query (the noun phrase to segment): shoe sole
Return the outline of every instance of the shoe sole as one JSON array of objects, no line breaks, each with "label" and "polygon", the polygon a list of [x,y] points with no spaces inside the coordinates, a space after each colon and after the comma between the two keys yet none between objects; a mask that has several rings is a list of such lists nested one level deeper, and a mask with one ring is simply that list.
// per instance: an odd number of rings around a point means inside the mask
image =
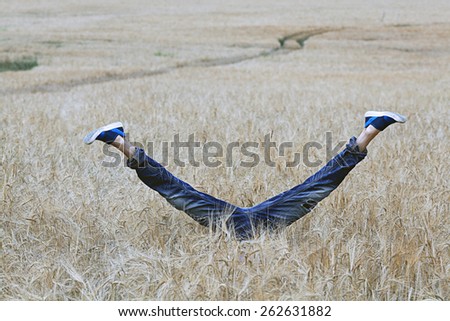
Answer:
[{"label": "shoe sole", "polygon": [[94,130],[89,133],[84,137],[83,142],[88,145],[93,143],[100,134],[101,132],[110,130],[115,128],[119,128],[122,127],[123,129],[123,124],[120,122],[115,122],[110,124],[109,124]]},{"label": "shoe sole", "polygon": [[404,116],[400,114],[394,112],[384,111],[369,111],[365,113],[364,117],[376,117],[387,116],[393,119],[397,122],[401,123],[405,123],[407,120],[408,119]]}]

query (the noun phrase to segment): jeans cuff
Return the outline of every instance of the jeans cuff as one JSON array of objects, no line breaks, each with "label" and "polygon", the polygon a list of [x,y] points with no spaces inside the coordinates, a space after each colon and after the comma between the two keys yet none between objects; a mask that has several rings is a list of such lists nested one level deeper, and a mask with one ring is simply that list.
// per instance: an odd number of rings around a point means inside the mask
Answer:
[{"label": "jeans cuff", "polygon": [[139,148],[136,148],[133,156],[127,160],[127,166],[133,169],[137,169],[140,168],[145,167],[146,161],[146,155],[144,150]]},{"label": "jeans cuff", "polygon": [[346,144],[346,148],[350,153],[358,155],[364,157],[367,155],[367,147],[364,151],[360,151],[359,148],[359,147],[356,143],[356,137],[352,136],[354,137],[351,137],[347,145]]}]

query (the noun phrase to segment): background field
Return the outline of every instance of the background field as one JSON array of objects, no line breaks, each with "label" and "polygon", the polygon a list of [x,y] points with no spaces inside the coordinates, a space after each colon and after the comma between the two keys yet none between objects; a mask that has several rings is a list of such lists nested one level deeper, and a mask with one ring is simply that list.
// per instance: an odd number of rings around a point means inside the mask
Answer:
[{"label": "background field", "polygon": [[[325,1],[89,1],[0,1],[0,63],[35,59],[38,66],[30,70],[0,72],[1,154],[0,300],[429,300],[450,300],[449,216],[450,26],[450,2],[444,1],[339,1],[339,5]],[[399,111],[410,119],[406,125],[389,127],[370,148],[368,156],[334,193],[308,215],[278,235],[265,235],[248,242],[238,242],[219,234],[213,234],[173,208],[139,181],[134,172],[122,165],[106,169],[101,162],[107,159],[100,143],[85,147],[81,140],[88,130],[110,121],[122,120],[133,141],[156,143],[156,155],[161,152],[158,143],[194,133],[201,142],[262,141],[265,134],[271,133],[273,142],[291,141],[300,147],[310,140],[325,144],[325,131],[331,131],[335,143],[360,133],[365,110],[378,108]],[[319,168],[285,168],[286,158],[279,158],[274,169],[262,163],[249,170],[238,165],[245,157],[235,153],[233,167],[178,167],[170,162],[167,168],[199,189],[241,206],[253,205],[299,183]],[[309,37],[302,50],[294,41],[286,41],[286,48],[270,52],[279,46],[277,38],[297,32],[313,33],[318,30],[327,32]],[[326,157],[324,149],[316,151],[318,160]]]}]

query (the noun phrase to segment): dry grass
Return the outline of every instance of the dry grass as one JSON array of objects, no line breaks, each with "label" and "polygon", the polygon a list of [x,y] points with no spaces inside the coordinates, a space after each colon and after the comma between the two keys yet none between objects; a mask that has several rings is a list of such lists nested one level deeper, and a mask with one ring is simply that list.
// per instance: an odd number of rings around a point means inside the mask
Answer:
[{"label": "dry grass", "polygon": [[[160,2],[150,5],[145,1],[65,1],[46,0],[46,4],[33,1],[9,1],[0,3],[0,61],[27,56],[37,57],[40,66],[28,71],[0,73],[1,155],[0,300],[318,300],[449,300],[449,197],[450,43],[449,2],[433,1],[432,7],[423,2],[397,1],[395,6],[374,2],[347,1],[330,7],[327,2],[259,1],[254,6],[238,1],[224,7],[220,1]],[[122,119],[134,140],[159,142],[194,133],[204,141],[257,141],[272,130],[275,142],[292,141],[299,145],[313,139],[325,143],[324,131],[332,131],[335,141],[344,140],[360,131],[364,111],[377,106],[407,114],[410,123],[390,128],[370,147],[369,157],[352,172],[342,185],[310,214],[279,235],[264,235],[253,241],[239,243],[210,233],[146,188],[129,168],[102,168],[102,145],[82,146],[81,139],[87,130],[107,122]],[[167,167],[177,175],[205,191],[239,205],[252,205],[299,183],[318,168],[285,168],[281,159],[275,169],[262,164],[254,168]],[[303,31],[325,28],[333,31],[310,37],[301,51],[293,40],[274,54],[258,57],[260,53],[278,46],[277,38]],[[221,58],[257,56],[234,64],[220,65]]]}]

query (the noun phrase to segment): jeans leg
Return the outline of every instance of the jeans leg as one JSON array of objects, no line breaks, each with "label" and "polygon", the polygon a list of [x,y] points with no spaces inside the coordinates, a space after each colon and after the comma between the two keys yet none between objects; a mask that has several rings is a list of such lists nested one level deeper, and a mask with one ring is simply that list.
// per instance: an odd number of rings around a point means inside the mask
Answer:
[{"label": "jeans leg", "polygon": [[365,158],[367,151],[360,152],[356,143],[356,138],[352,137],[344,150],[337,155],[315,174],[310,177],[303,183],[260,204],[248,209],[251,215],[255,225],[261,225],[272,228],[289,225],[302,217],[311,211],[317,204],[331,193],[343,180],[350,171],[361,161]]},{"label": "jeans leg", "polygon": [[127,166],[136,170],[137,174],[141,181],[164,197],[169,203],[177,209],[185,212],[192,218],[203,226],[213,226],[222,219],[226,219],[236,213],[237,217],[242,212],[240,208],[207,194],[198,191],[190,185],[174,176],[160,164],[145,154],[144,150],[137,148],[134,156],[127,161]]}]

